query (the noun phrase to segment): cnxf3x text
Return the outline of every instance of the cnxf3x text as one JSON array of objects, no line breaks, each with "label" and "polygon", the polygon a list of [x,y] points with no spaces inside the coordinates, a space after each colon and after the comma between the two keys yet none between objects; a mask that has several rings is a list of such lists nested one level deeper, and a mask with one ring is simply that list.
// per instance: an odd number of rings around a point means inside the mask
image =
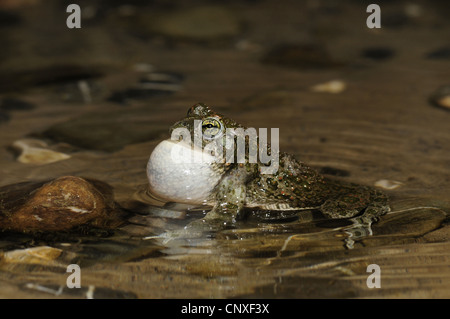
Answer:
[{"label": "cnxf3x text", "polygon": [[228,313],[240,314],[247,313],[252,313],[256,314],[269,313],[269,304],[227,304],[224,310]]}]

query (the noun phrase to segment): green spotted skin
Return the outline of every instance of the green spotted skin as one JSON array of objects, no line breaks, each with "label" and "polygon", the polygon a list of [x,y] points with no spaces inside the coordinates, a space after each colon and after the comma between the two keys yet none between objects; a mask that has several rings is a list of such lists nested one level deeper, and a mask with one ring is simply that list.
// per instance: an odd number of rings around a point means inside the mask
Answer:
[{"label": "green spotted skin", "polygon": [[[193,225],[208,225],[209,229],[219,228],[225,225],[234,223],[240,212],[246,207],[252,207],[262,210],[278,211],[295,210],[318,209],[328,218],[354,218],[356,232],[370,232],[370,224],[380,216],[389,211],[388,199],[386,195],[375,189],[365,186],[337,181],[326,178],[291,155],[284,153],[279,153],[279,168],[275,174],[261,174],[260,170],[265,165],[261,163],[251,163],[247,161],[243,164],[233,163],[213,163],[223,176],[212,192],[207,202],[214,206],[204,219],[197,221]],[[218,119],[222,124],[224,129],[229,128],[246,128],[233,120],[215,112],[205,104],[197,104],[189,109],[187,117],[176,123],[171,129],[182,127],[194,133],[193,120],[203,120],[212,116]]]}]

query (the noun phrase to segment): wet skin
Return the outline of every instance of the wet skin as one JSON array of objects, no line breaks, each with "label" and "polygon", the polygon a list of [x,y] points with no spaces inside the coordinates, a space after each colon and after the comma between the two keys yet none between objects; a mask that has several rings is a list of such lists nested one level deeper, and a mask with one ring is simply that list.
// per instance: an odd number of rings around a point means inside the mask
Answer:
[{"label": "wet skin", "polygon": [[[389,212],[388,197],[378,190],[365,186],[328,179],[291,155],[282,152],[277,153],[279,160],[279,166],[275,173],[263,174],[260,171],[270,164],[261,163],[258,156],[258,162],[248,161],[248,152],[246,152],[246,161],[242,163],[226,163],[225,161],[212,163],[211,169],[221,177],[215,186],[211,188],[203,203],[213,206],[212,210],[203,218],[188,225],[184,231],[185,233],[199,229],[208,230],[217,230],[234,224],[245,208],[254,208],[260,210],[280,211],[317,209],[329,219],[349,218],[354,224],[346,230],[353,236],[357,237],[371,234],[370,225],[382,215]],[[186,117],[172,126],[171,132],[178,128],[185,128],[194,136],[195,132],[194,121],[200,122],[202,126],[202,147],[217,139],[222,139],[222,145],[226,145],[226,128],[246,128],[233,120],[215,112],[205,104],[197,104],[189,109]],[[259,141],[246,138],[246,150]],[[236,148],[238,143],[234,143],[232,147]]]}]

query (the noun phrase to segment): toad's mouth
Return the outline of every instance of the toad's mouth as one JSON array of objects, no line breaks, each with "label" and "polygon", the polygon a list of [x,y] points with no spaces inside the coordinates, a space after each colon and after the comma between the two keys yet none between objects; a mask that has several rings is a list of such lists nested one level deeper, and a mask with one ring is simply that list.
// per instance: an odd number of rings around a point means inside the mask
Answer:
[{"label": "toad's mouth", "polygon": [[215,158],[209,154],[204,152],[198,148],[191,148],[191,146],[181,141],[177,142],[169,139],[163,141],[156,146],[149,159],[147,166],[147,175],[149,183],[149,189],[152,194],[163,200],[182,203],[197,204],[206,204],[211,194],[211,193],[222,177],[221,171],[217,169],[217,165],[214,165]]}]

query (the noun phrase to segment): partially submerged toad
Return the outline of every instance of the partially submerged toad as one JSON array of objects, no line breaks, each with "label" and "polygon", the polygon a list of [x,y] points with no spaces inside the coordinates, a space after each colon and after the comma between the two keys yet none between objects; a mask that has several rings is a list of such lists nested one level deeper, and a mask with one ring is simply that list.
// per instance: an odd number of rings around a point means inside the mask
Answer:
[{"label": "partially submerged toad", "polygon": [[[261,137],[241,136],[251,131],[231,119],[216,113],[204,104],[196,104],[188,110],[187,117],[171,126],[172,139],[164,141],[157,146],[151,155],[147,167],[150,190],[153,194],[167,201],[194,204],[205,204],[213,207],[205,217],[190,224],[184,230],[183,235],[200,230],[217,230],[233,224],[245,208],[274,211],[318,209],[328,218],[350,218],[354,225],[346,229],[353,238],[371,234],[370,224],[390,210],[387,196],[378,190],[365,186],[328,179],[295,158],[262,141]],[[265,162],[252,156],[252,150],[259,150],[262,145],[268,148],[269,157],[265,157]],[[240,138],[245,144],[244,154],[240,144],[234,140]]]}]

